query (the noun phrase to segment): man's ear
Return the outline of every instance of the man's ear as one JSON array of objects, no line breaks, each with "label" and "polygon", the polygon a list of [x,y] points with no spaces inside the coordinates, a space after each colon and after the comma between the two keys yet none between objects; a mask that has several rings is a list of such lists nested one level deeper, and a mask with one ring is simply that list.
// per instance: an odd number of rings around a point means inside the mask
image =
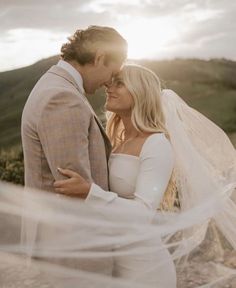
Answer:
[{"label": "man's ear", "polygon": [[102,63],[104,66],[105,56],[105,52],[102,50],[98,49],[96,52],[94,60],[94,65],[97,66],[101,65]]}]

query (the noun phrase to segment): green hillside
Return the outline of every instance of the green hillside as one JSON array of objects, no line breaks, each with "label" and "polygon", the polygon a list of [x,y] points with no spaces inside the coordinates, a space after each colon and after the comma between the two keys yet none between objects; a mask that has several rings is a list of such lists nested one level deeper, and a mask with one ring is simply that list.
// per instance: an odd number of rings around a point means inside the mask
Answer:
[{"label": "green hillside", "polygon": [[[162,80],[163,86],[174,90],[189,104],[204,114],[229,133],[235,136],[236,130],[236,62],[225,60],[214,60],[206,61],[194,59],[182,60],[177,59],[169,61],[139,61],[138,63],[143,64],[153,69]],[[45,71],[58,61],[58,55],[38,62],[33,65],[23,68],[11,71],[0,73],[0,150],[12,147],[20,144],[20,125],[22,109],[31,90],[37,81]],[[101,90],[94,95],[89,96],[89,101],[100,116],[103,109],[104,99],[104,92]]]}]

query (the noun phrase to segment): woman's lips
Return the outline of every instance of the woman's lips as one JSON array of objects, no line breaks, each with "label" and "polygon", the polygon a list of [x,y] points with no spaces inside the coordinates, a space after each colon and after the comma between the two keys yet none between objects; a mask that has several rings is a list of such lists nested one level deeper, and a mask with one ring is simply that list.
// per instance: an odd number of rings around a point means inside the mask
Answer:
[{"label": "woman's lips", "polygon": [[107,99],[111,98],[116,99],[114,98],[119,98],[113,95],[109,94],[107,96]]}]

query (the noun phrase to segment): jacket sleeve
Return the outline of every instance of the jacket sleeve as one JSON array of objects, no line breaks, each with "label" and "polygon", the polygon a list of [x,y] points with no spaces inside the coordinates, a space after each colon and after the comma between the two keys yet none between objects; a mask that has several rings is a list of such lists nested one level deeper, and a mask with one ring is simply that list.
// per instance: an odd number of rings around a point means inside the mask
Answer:
[{"label": "jacket sleeve", "polygon": [[38,135],[46,158],[51,171],[55,179],[60,179],[65,178],[57,172],[57,167],[61,167],[71,169],[79,172],[86,180],[91,181],[90,165],[88,147],[88,137],[91,113],[84,103],[78,99],[78,95],[68,92],[69,93],[62,92],[64,93],[59,93],[53,96],[43,109],[38,126]]}]

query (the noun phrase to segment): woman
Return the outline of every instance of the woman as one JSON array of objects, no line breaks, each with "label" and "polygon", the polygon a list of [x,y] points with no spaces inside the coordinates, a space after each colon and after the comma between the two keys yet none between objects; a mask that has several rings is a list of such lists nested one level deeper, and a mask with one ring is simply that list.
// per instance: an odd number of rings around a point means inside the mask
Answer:
[{"label": "woman", "polygon": [[[175,187],[173,178],[174,156],[165,123],[164,115],[161,102],[161,90],[159,78],[150,69],[135,65],[125,65],[120,73],[114,79],[112,84],[106,89],[107,97],[105,108],[110,112],[107,124],[107,132],[114,147],[109,161],[109,174],[110,192],[105,191],[95,184],[88,183],[78,174],[70,170],[58,169],[63,174],[71,178],[67,180],[55,181],[55,192],[87,199],[86,202],[96,204],[101,203],[108,204],[112,207],[123,206],[138,207],[145,210],[155,211],[163,208],[173,210],[176,198]],[[162,248],[155,253],[148,253],[144,255],[137,255],[115,258],[113,274],[118,277],[126,279],[133,279],[142,283],[157,285],[157,287],[176,287],[176,278],[174,264],[167,249]],[[155,239],[155,243],[147,240],[146,245],[152,245],[161,247],[161,239]],[[154,265],[164,258],[164,264],[160,264],[157,270]]]},{"label": "woman", "polygon": [[[138,208],[142,216],[148,211],[146,219],[147,223],[154,223],[156,228],[165,239],[165,245],[161,242],[161,237],[142,242],[142,247],[132,243],[126,246],[127,251],[133,248],[142,251],[144,247],[150,247],[151,251],[140,254],[130,254],[120,257],[114,256],[114,275],[124,279],[135,280],[156,287],[176,287],[176,275],[173,260],[188,254],[204,240],[210,219],[213,219],[232,247],[236,248],[236,236],[234,228],[236,213],[236,206],[233,200],[236,184],[236,153],[230,141],[223,131],[200,113],[190,107],[171,90],[161,90],[158,77],[150,70],[141,66],[133,65],[125,65],[120,73],[115,77],[111,86],[107,87],[107,98],[105,106],[108,111],[107,132],[113,146],[113,150],[109,160],[109,173],[110,191],[105,191],[95,184],[86,182],[78,173],[60,168],[59,171],[70,179],[55,182],[56,192],[66,195],[82,198],[87,203],[109,207],[114,207],[114,211],[124,208]],[[174,219],[169,215],[165,225],[159,226],[162,221],[162,213],[158,213],[157,209],[161,211],[172,211],[177,209],[179,200],[182,212]],[[182,231],[180,241],[175,242],[171,257],[167,249],[169,236],[174,236],[178,231]],[[123,253],[124,247],[117,251]]]}]

